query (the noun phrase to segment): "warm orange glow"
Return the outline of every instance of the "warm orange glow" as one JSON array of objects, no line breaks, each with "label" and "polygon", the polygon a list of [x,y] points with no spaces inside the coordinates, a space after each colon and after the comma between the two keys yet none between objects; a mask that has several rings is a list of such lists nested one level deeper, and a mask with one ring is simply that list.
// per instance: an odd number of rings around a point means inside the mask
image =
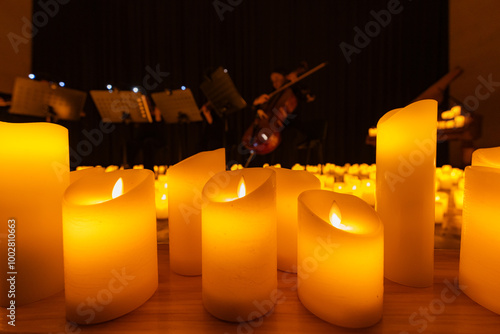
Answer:
[{"label": "warm orange glow", "polygon": [[122,195],[123,195],[123,181],[121,177],[120,177],[115,184],[112,193],[112,198],[114,199]]},{"label": "warm orange glow", "polygon": [[161,198],[161,200],[166,200],[167,196],[166,198],[166,194],[163,194]]},{"label": "warm orange glow", "polygon": [[347,226],[341,223],[341,215],[340,210],[336,202],[334,201],[331,207],[329,215],[330,221],[331,224],[336,228],[348,231],[352,230],[352,226]]},{"label": "warm orange glow", "polygon": [[243,176],[242,176],[239,182],[238,187],[238,198],[241,198],[245,196],[246,194],[246,188]]},{"label": "warm orange glow", "polygon": [[164,183],[164,188],[167,189],[168,188],[168,184],[166,183]]}]

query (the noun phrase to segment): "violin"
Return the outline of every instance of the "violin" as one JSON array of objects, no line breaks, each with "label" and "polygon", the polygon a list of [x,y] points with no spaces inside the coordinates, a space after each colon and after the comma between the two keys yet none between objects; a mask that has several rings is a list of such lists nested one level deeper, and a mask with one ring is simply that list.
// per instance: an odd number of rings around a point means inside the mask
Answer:
[{"label": "violin", "polygon": [[325,62],[306,72],[307,66],[302,63],[300,67],[287,75],[288,81],[283,85],[268,95],[269,99],[264,103],[259,106],[259,113],[260,117],[256,117],[253,123],[245,132],[242,138],[242,144],[253,154],[257,154],[262,155],[267,154],[275,150],[281,142],[281,133],[287,124],[287,117],[296,109],[298,102],[297,97],[290,87],[296,83],[327,65]]}]

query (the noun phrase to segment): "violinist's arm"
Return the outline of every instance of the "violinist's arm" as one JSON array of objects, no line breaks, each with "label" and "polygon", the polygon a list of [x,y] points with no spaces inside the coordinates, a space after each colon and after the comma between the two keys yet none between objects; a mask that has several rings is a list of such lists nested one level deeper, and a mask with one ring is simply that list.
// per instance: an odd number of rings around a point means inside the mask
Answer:
[{"label": "violinist's arm", "polygon": [[269,99],[269,95],[265,94],[263,94],[255,99],[253,103],[254,106],[266,103]]}]

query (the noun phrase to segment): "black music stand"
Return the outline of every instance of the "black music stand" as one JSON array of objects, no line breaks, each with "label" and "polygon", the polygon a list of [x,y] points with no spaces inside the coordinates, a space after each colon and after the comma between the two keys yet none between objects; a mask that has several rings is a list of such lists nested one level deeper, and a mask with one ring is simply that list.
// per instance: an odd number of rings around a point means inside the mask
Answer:
[{"label": "black music stand", "polygon": [[111,90],[97,91],[93,89],[90,94],[99,112],[104,123],[118,123],[123,125],[121,137],[122,141],[122,161],[124,168],[128,168],[127,149],[127,133],[125,129],[130,129],[129,125],[136,123],[152,123],[152,118],[148,102],[146,96],[139,92]]},{"label": "black music stand", "polygon": [[18,77],[15,82],[14,86],[12,104],[9,113],[21,115],[32,116],[60,120],[58,119],[75,121],[80,119],[80,114],[82,113],[87,94],[77,90],[60,87],[55,84],[44,81],[39,81]]},{"label": "black music stand", "polygon": [[[170,124],[179,124],[183,125],[185,141],[187,144],[187,125],[191,122],[196,122],[203,121],[198,107],[190,89],[186,88],[187,89],[167,90],[163,92],[152,93],[151,96],[156,106],[159,110],[165,123]],[[182,160],[182,141],[179,146],[179,161]]]},{"label": "black music stand", "polygon": [[225,148],[226,146],[228,127],[227,115],[233,113],[246,107],[247,105],[246,101],[240,95],[227,71],[221,67],[219,67],[209,76],[207,76],[200,86],[200,88],[205,96],[211,103],[215,111],[224,122],[223,145]]}]

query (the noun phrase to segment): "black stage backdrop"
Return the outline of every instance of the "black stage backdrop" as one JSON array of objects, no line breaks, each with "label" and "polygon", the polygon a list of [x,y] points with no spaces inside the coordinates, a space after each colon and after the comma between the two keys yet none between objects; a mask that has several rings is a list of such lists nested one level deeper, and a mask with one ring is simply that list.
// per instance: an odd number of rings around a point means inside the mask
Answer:
[{"label": "black stage backdrop", "polygon": [[[50,80],[66,82],[66,87],[84,90],[104,90],[108,82],[123,91],[139,85],[146,94],[167,89],[177,89],[183,84],[191,89],[199,106],[207,101],[198,87],[207,72],[221,65],[227,69],[240,93],[250,105],[257,95],[272,91],[268,73],[277,67],[294,65],[305,59],[312,67],[327,60],[330,65],[305,80],[317,99],[306,106],[296,121],[308,124],[321,124],[312,132],[321,133],[322,123],[327,122],[328,128],[324,160],[337,164],[375,161],[375,148],[364,143],[368,128],[375,125],[380,117],[389,110],[406,105],[448,71],[448,2],[429,0],[340,1],[324,0],[146,0],[142,1],[94,0],[73,0],[52,8],[48,22],[35,33],[33,41],[33,72]],[[161,123],[144,126],[115,126],[111,131],[97,132],[101,118],[89,95],[85,108],[86,116],[79,122],[63,123],[70,129],[71,165],[121,164],[121,139],[127,139],[130,163],[138,163],[146,159],[146,163],[172,164],[206,147],[207,126],[203,122],[180,126]],[[244,163],[247,156],[239,154],[237,148],[243,133],[253,120],[255,112],[248,108],[229,115],[226,147],[228,159]],[[38,1],[34,1],[34,14],[48,11]],[[283,143],[281,150],[295,150],[287,143]],[[304,154],[293,157],[304,164]],[[256,161],[268,160],[277,157],[270,155]],[[287,166],[295,161],[280,161]],[[151,72],[159,72],[155,81]]]}]

